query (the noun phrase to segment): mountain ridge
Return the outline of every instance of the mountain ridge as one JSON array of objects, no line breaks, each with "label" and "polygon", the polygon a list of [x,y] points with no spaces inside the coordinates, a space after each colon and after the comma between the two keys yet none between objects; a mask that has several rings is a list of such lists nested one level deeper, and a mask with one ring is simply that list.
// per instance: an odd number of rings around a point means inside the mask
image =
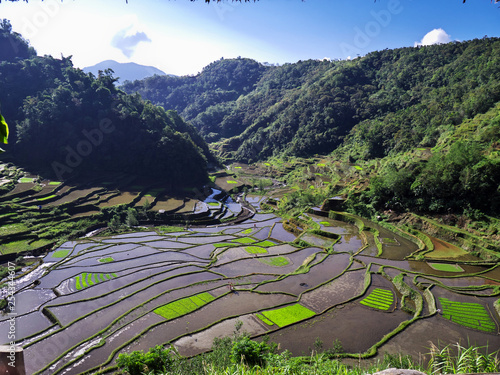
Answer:
[{"label": "mountain ridge", "polygon": [[117,83],[119,84],[128,81],[140,80],[155,75],[163,76],[168,74],[153,66],[147,66],[132,62],[125,63],[121,63],[114,60],[105,60],[94,65],[85,67],[82,70],[87,73],[91,73],[97,76],[99,71],[103,71],[106,69],[111,69],[118,79]]},{"label": "mountain ridge", "polygon": [[444,128],[486,111],[500,98],[500,38],[484,38],[469,41],[427,46],[409,47],[373,52],[365,56],[351,60],[335,61],[308,60],[276,67],[265,66],[250,59],[219,60],[207,66],[195,77],[154,77],[123,85],[123,89],[129,93],[138,92],[146,99],[167,109],[175,109],[183,118],[192,123],[225,160],[251,162],[282,154],[307,157],[316,153],[328,154],[341,147],[352,149],[347,153],[352,159],[378,157],[416,147],[433,147]]}]

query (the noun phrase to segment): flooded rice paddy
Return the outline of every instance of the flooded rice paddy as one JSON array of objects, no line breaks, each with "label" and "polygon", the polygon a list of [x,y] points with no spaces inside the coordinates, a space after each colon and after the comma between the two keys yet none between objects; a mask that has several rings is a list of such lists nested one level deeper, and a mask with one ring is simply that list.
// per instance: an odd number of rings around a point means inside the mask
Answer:
[{"label": "flooded rice paddy", "polygon": [[[265,334],[295,355],[308,355],[318,338],[328,350],[337,339],[348,353],[363,353],[375,346],[394,353],[404,351],[416,356],[427,351],[429,340],[446,344],[474,342],[500,348],[499,317],[493,305],[500,282],[500,267],[460,264],[462,271],[452,272],[434,269],[427,262],[404,259],[418,248],[415,244],[373,223],[368,224],[377,230],[360,232],[354,225],[336,220],[314,217],[323,230],[342,236],[336,243],[308,234],[302,237],[311,246],[301,247],[293,243],[297,237],[284,229],[280,219],[272,214],[258,214],[238,225],[204,227],[163,234],[153,231],[124,234],[108,238],[91,237],[67,243],[46,255],[38,266],[16,280],[18,308],[16,341],[24,346],[26,370],[28,374],[76,374],[112,366],[119,353],[146,349],[158,344],[174,344],[181,354],[190,356],[209,350],[214,338],[233,334],[236,322],[241,320],[243,329],[255,338]],[[447,303],[474,303],[487,311],[488,321],[479,329],[464,326],[443,313]],[[267,325],[256,314],[298,304],[315,314],[311,318],[281,327],[274,323]],[[206,292],[215,299],[192,312],[167,319],[156,313],[156,309],[172,302]],[[464,254],[435,238],[435,249],[429,262],[440,262],[440,255]],[[402,308],[403,285],[391,282],[393,278],[402,279],[409,291],[421,297],[411,301],[412,311]],[[0,316],[0,344],[8,343],[9,322],[6,316]],[[401,324],[409,324],[402,332],[392,334]],[[389,297],[390,303],[377,299],[381,294]],[[380,255],[374,232],[383,248]]]}]

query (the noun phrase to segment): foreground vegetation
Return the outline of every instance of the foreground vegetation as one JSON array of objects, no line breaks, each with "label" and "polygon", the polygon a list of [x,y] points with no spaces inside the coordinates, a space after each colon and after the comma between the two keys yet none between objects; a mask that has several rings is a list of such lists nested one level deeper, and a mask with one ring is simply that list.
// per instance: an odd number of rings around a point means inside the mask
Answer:
[{"label": "foreground vegetation", "polygon": [[180,357],[173,348],[164,349],[160,346],[151,349],[146,353],[138,351],[120,355],[117,361],[120,372],[131,375],[154,374],[199,375],[265,375],[278,374],[287,375],[326,374],[360,375],[369,374],[389,368],[412,369],[431,374],[452,374],[500,371],[499,351],[488,353],[488,349],[473,346],[465,347],[459,344],[439,348],[432,344],[427,355],[427,363],[415,363],[410,356],[385,354],[382,359],[365,368],[343,364],[341,359],[332,359],[342,356],[342,347],[338,342],[333,350],[322,351],[322,342],[318,339],[309,357],[291,357],[289,352],[277,353],[277,346],[266,341],[257,342],[249,339],[245,334],[239,334],[236,330],[234,337],[214,340],[212,351],[190,359]]}]

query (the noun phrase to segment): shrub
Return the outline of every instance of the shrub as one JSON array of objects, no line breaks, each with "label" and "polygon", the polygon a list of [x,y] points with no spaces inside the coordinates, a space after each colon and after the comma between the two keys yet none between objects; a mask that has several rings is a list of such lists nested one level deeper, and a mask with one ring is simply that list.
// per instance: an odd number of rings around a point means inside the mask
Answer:
[{"label": "shrub", "polygon": [[119,355],[116,362],[119,368],[126,371],[130,375],[142,375],[143,373],[156,374],[161,374],[171,370],[174,362],[170,354],[170,349],[165,350],[162,346],[158,345],[146,352],[138,351],[133,351],[132,353],[128,354],[123,353]]},{"label": "shrub", "polygon": [[130,375],[141,375],[144,371],[144,355],[142,351],[135,351],[129,354],[122,353],[118,357],[116,362],[119,368],[124,370]]},{"label": "shrub", "polygon": [[270,352],[271,348],[264,342],[259,343],[250,339],[250,338],[246,336],[242,336],[233,342],[233,345],[231,351],[231,359],[233,363],[238,363],[243,362],[249,366],[253,367],[257,365],[262,367],[265,363],[265,358],[266,354]]}]

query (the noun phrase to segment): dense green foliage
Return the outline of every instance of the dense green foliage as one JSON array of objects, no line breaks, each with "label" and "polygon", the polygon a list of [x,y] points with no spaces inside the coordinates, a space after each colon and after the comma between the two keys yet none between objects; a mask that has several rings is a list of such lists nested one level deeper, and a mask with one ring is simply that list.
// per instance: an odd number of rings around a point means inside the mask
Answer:
[{"label": "dense green foliage", "polygon": [[[206,166],[211,157],[206,144],[193,127],[182,120],[175,111],[166,111],[143,100],[137,95],[127,95],[115,87],[115,79],[110,71],[101,72],[97,78],[73,67],[70,58],[55,59],[49,56],[43,57],[18,55],[15,59],[2,59],[0,66],[0,101],[5,109],[3,113],[8,120],[13,134],[9,154],[14,155],[18,164],[35,169],[46,175],[65,179],[77,173],[119,171],[150,176],[161,176],[173,183],[187,184],[203,182],[206,178]],[[1,34],[15,40],[18,35],[9,33],[5,25]]]},{"label": "dense green foliage", "polygon": [[249,59],[222,59],[212,63],[203,69],[201,73],[196,76],[185,76],[181,77],[169,76],[155,76],[139,81],[125,83],[122,88],[129,93],[139,92],[143,97],[167,109],[174,109],[186,120],[194,124],[207,139],[212,141],[218,139],[222,136],[226,137],[239,134],[243,130],[240,126],[237,130],[223,122],[226,117],[232,114],[235,104],[239,97],[247,94],[253,90],[256,84],[261,78],[266,69],[263,65]]},{"label": "dense green foliage", "polygon": [[[491,353],[485,352],[484,348],[474,346],[464,347],[458,344],[453,347],[447,346],[440,348],[432,344],[430,350],[430,360],[426,368],[424,363],[416,363],[409,355],[393,354],[385,353],[382,359],[366,368],[348,366],[330,357],[341,353],[341,345],[335,340],[331,349],[323,350],[323,344],[319,339],[315,344],[315,348],[311,350],[311,357],[291,357],[290,352],[276,353],[275,344],[268,344],[265,340],[261,342],[252,341],[246,335],[237,335],[233,338],[215,339],[211,352],[205,353],[190,359],[183,358],[177,355],[170,349],[164,349],[158,346],[146,353],[136,351],[129,354],[120,354],[117,363],[120,369],[131,375],[138,374],[160,374],[161,368],[165,368],[169,374],[184,375],[262,375],[281,374],[285,375],[328,374],[358,375],[369,374],[389,368],[408,369],[414,369],[430,374],[440,373],[445,374],[452,374],[474,372],[497,372],[500,368],[498,357],[498,351]],[[155,362],[150,361],[154,358]]]},{"label": "dense green foliage", "polygon": [[[496,37],[460,43],[379,51],[351,61],[302,61],[277,67],[256,65],[254,61],[246,59],[216,61],[195,77],[157,77],[135,82],[124,87],[127,92],[139,91],[143,96],[168,109],[176,109],[202,131],[203,135],[210,141],[228,138],[217,145],[221,156],[239,161],[253,161],[279,154],[304,156],[331,152],[341,146],[342,155],[353,159],[378,157],[410,149],[417,146],[434,146],[443,133],[450,135],[458,124],[488,110],[500,99],[500,40]],[[245,77],[233,96],[228,94],[229,87],[238,87],[231,79],[237,69]],[[247,92],[251,82],[256,86]]]},{"label": "dense green foliage", "polygon": [[479,145],[471,142],[456,142],[447,150],[435,153],[425,162],[413,160],[398,167],[395,163],[388,163],[383,167],[378,176],[372,178],[370,182],[370,190],[363,193],[359,201],[364,207],[389,208],[400,210],[428,212],[462,212],[465,208],[469,216],[479,219],[477,210],[492,213],[497,212],[500,205],[500,159],[486,156],[482,153]]}]

